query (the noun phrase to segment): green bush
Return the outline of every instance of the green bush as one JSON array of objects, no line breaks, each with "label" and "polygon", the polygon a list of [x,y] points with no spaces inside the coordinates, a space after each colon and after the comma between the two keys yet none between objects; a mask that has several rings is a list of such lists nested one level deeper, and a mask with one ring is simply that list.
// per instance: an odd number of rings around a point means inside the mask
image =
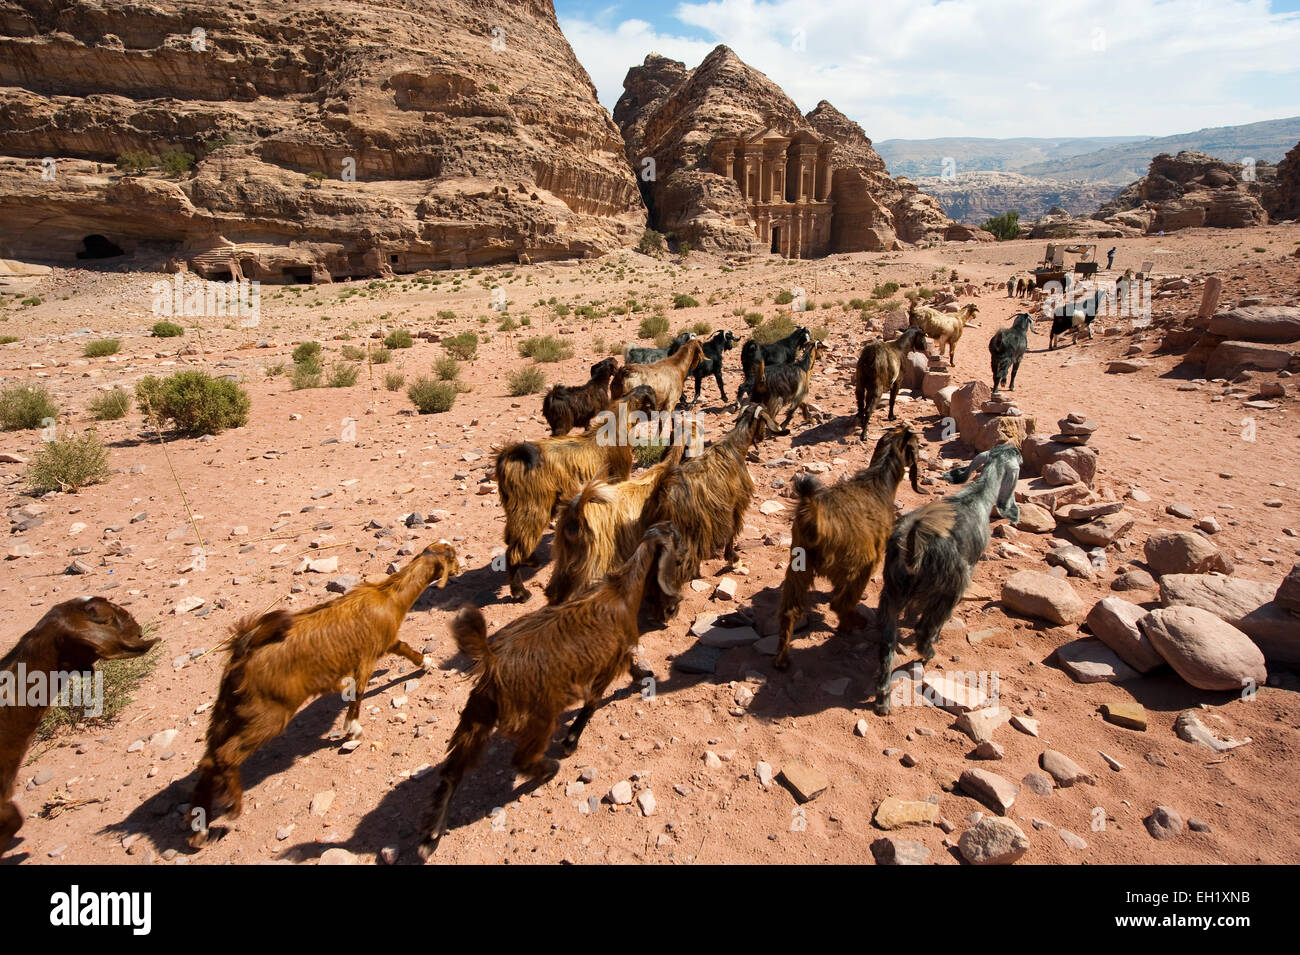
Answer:
[{"label": "green bush", "polygon": [[292,390],[302,390],[323,387],[323,367],[317,358],[313,358],[295,364],[291,378]]},{"label": "green bush", "polygon": [[32,493],[41,494],[53,491],[75,492],[82,487],[103,482],[109,475],[107,450],[92,429],[80,435],[58,438],[44,443],[41,449],[36,452],[29,464],[26,479]]},{"label": "green bush", "polygon": [[365,360],[366,356],[366,351],[359,347],[352,345],[344,344],[340,350],[340,355],[343,360],[359,362]]},{"label": "green bush", "polygon": [[116,162],[117,168],[129,174],[139,174],[156,165],[159,161],[157,157],[144,150],[127,150],[118,155]]},{"label": "green bush", "polygon": [[334,388],[351,387],[356,384],[359,373],[359,367],[354,364],[335,363],[331,367],[327,382],[328,386]]},{"label": "green bush", "polygon": [[93,418],[100,421],[121,419],[129,412],[132,406],[132,398],[129,392],[119,387],[96,396],[89,403],[88,409]]},{"label": "green bush", "polygon": [[775,296],[774,303],[780,305],[792,303],[794,297],[792,291],[788,290],[783,290]]},{"label": "green bush", "polygon": [[651,315],[642,319],[638,329],[638,337],[642,339],[653,339],[659,335],[668,332],[670,325],[666,317],[659,315]]},{"label": "green bush", "polygon": [[510,315],[506,314],[500,320],[498,324],[497,330],[501,332],[509,332],[514,330],[520,326]]},{"label": "green bush", "polygon": [[994,235],[999,241],[1014,239],[1018,237],[1021,231],[1018,223],[1019,213],[1015,211],[1011,211],[999,216],[990,218],[983,223],[980,227],[983,231],[987,231]]},{"label": "green bush", "polygon": [[268,365],[264,367],[264,374],[269,378],[277,377],[284,374],[287,369],[287,364],[283,362],[279,362]]},{"label": "green bush", "polygon": [[695,298],[683,293],[677,293],[673,299],[673,305],[674,309],[699,307],[699,303]]},{"label": "green bush", "polygon": [[507,381],[509,396],[522,396],[537,393],[543,389],[545,382],[545,375],[540,368],[532,367],[525,367],[509,375]]},{"label": "green bush", "polygon": [[753,331],[752,336],[755,341],[765,344],[773,342],[786,337],[793,333],[796,327],[792,319],[786,315],[778,315],[765,321]]},{"label": "green bush", "polygon": [[404,349],[413,347],[414,339],[410,332],[404,329],[395,329],[384,340],[384,345],[390,349]]},{"label": "green bush", "polygon": [[705,336],[711,333],[712,329],[711,325],[709,323],[702,321],[698,321],[691,326],[689,330],[698,336]]},{"label": "green bush", "polygon": [[19,337],[10,335],[2,335],[0,338],[0,345],[8,345],[22,340]]},{"label": "green bush", "polygon": [[180,433],[190,435],[216,434],[225,429],[243,426],[248,420],[250,400],[246,392],[233,381],[213,378],[204,372],[193,370],[178,372],[165,379],[147,376],[136,384],[136,401],[146,416],[160,426],[170,421]]},{"label": "green bush", "polygon": [[573,348],[569,344],[558,339],[553,336],[549,335],[529,338],[519,343],[518,348],[520,355],[531,358],[536,362],[547,363],[565,360],[574,356]]},{"label": "green bush", "polygon": [[435,370],[439,379],[443,381],[452,381],[459,377],[461,369],[459,363],[456,359],[449,356],[444,356],[436,361],[434,365]]},{"label": "green bush", "polygon": [[405,382],[405,374],[398,372],[389,372],[385,374],[384,382],[386,390],[390,392],[395,392],[399,390]]},{"label": "green bush", "polygon": [[759,312],[746,312],[744,315],[744,320],[747,326],[751,328],[755,327],[763,321],[763,315]]},{"label": "green bush", "polygon": [[159,321],[152,326],[152,336],[161,338],[178,337],[184,336],[185,332],[184,328],[180,325],[169,321]]},{"label": "green bush", "polygon": [[302,343],[296,347],[292,353],[292,359],[295,364],[300,364],[308,360],[317,358],[321,352],[321,346],[319,342],[313,341],[308,341]]},{"label": "green bush", "polygon": [[658,256],[662,254],[665,249],[665,242],[664,235],[652,229],[646,228],[643,233],[638,243],[638,250],[646,255]]},{"label": "green bush", "polygon": [[57,418],[58,410],[47,390],[44,386],[27,386],[19,385],[0,391],[0,430],[6,431],[35,429],[43,426],[46,421]]},{"label": "green bush", "polygon": [[83,357],[92,358],[104,357],[116,354],[120,350],[121,342],[117,339],[102,339],[88,342],[83,349]]},{"label": "green bush", "polygon": [[391,349],[381,346],[379,347],[371,347],[370,352],[370,361],[374,364],[386,364],[390,362],[392,357]]},{"label": "green bush", "polygon": [[189,173],[195,163],[195,155],[176,149],[171,149],[162,153],[159,159],[159,163],[165,174],[175,177],[183,176]]},{"label": "green bush", "polygon": [[438,382],[430,378],[422,376],[409,386],[407,393],[409,398],[421,414],[440,413],[450,410],[460,390],[452,382]]},{"label": "green bush", "polygon": [[471,332],[465,332],[443,340],[441,344],[448,354],[460,360],[469,361],[475,358],[479,341],[478,334]]},{"label": "green bush", "polygon": [[885,299],[891,297],[901,288],[897,282],[890,281],[882,284],[878,284],[873,288],[872,297],[875,299]]}]

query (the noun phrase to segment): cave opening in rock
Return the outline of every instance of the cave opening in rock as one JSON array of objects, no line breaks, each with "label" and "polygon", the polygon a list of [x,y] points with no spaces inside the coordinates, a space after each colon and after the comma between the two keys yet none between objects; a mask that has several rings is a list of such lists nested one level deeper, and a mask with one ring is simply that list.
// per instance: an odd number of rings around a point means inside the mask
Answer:
[{"label": "cave opening in rock", "polygon": [[782,230],[781,226],[774,225],[772,228],[772,238],[770,252],[774,254],[782,254],[781,241]]},{"label": "cave opening in rock", "polygon": [[220,282],[229,282],[233,280],[233,275],[229,269],[214,272],[207,277],[207,281]]},{"label": "cave opening in rock", "polygon": [[82,241],[83,250],[76,253],[77,260],[89,259],[102,259],[120,256],[125,254],[122,248],[101,234],[92,234],[84,237]]},{"label": "cave opening in rock", "polygon": [[286,268],[282,269],[282,275],[288,284],[311,284],[312,280],[312,270],[308,267],[300,267],[298,268]]}]

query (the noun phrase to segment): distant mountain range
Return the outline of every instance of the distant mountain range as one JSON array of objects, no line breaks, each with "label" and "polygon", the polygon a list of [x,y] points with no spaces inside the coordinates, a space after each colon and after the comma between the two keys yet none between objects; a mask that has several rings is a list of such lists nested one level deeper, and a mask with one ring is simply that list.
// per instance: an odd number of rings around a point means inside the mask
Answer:
[{"label": "distant mountain range", "polygon": [[1014,208],[1026,219],[1034,219],[1056,205],[1075,215],[1090,213],[1124,186],[1146,174],[1151,159],[1158,154],[1192,149],[1237,162],[1246,157],[1277,163],[1300,139],[1299,116],[1236,126],[1209,128],[1166,137],[1017,138],[1013,139],[946,138],[926,140],[889,140],[873,143],[892,174],[911,177],[924,190],[936,196],[952,218],[972,223]]}]

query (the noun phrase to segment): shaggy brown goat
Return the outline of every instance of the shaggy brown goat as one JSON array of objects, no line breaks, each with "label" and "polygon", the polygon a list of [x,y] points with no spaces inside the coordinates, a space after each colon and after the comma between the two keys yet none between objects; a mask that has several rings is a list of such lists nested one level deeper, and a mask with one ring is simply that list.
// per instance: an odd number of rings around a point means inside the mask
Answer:
[{"label": "shaggy brown goat", "polygon": [[925,306],[920,306],[914,300],[909,309],[909,326],[922,328],[926,335],[936,341],[938,355],[942,357],[945,346],[949,349],[949,364],[955,362],[955,346],[959,342],[966,324],[978,316],[978,306],[973,303],[963,306],[958,312],[950,314]]},{"label": "shaggy brown goat", "polygon": [[582,386],[573,387],[557,384],[548,390],[543,400],[542,412],[551,429],[552,436],[566,435],[575,427],[586,428],[594,416],[610,404],[609,383],[618,366],[617,359],[610,357],[591,365],[590,380]]},{"label": "shaggy brown goat", "polygon": [[437,790],[425,822],[420,854],[426,861],[432,855],[446,829],[450,801],[463,776],[475,764],[495,728],[516,743],[513,765],[536,782],[545,782],[558,771],[559,762],[544,755],[562,713],[577,700],[584,704],[567,732],[563,746],[566,756],[575,750],[584,729],[608,687],[620,673],[630,673],[639,636],[637,616],[644,590],[652,576],[666,592],[673,592],[672,566],[679,537],[671,525],[657,524],[649,528],[632,555],[597,588],[562,605],[545,607],[513,621],[488,638],[485,620],[477,606],[464,606],[452,623],[452,635],[461,651],[475,659],[475,683],[452,738]]},{"label": "shaggy brown goat", "polygon": [[666,476],[679,466],[686,445],[675,444],[669,447],[661,461],[643,473],[616,484],[599,481],[588,482],[561,512],[556,521],[553,550],[553,571],[545,592],[549,605],[561,603],[597,584],[628,558],[640,543],[648,525],[644,513],[647,502],[658,490]]},{"label": "shaggy brown goat", "polygon": [[628,394],[637,386],[647,386],[653,389],[656,397],[656,410],[668,411],[682,396],[686,379],[703,358],[703,345],[698,339],[692,338],[677,351],[668,357],[650,365],[627,364],[615,373],[610,386],[611,395],[615,398]]},{"label": "shaggy brown goat", "polygon": [[636,412],[643,414],[655,406],[656,396],[651,389],[641,386],[614,403],[607,413],[599,414],[581,435],[552,437],[535,442],[518,442],[502,448],[496,456],[495,473],[505,517],[506,568],[512,598],[523,600],[529,595],[522,581],[521,566],[532,557],[558,504],[572,497],[585,482],[595,479],[622,481],[630,475],[634,460],[633,448],[626,432]]},{"label": "shaggy brown goat", "polygon": [[402,569],[378,583],[363,582],[342,596],[294,613],[281,610],[242,619],[232,629],[233,642],[207,732],[207,750],[198,766],[199,777],[189,806],[190,846],[197,848],[206,841],[213,812],[229,806],[229,817],[237,818],[242,809],[241,765],[259,748],[282,733],[300,706],[313,697],[342,690],[349,703],[345,719],[348,737],[355,739],[361,735],[360,704],[377,661],[386,654],[399,654],[417,667],[428,667],[430,662],[397,636],[409,608],[436,578],[440,588],[460,569],[453,546],[444,540],[426,547]]},{"label": "shaggy brown goat", "polygon": [[924,493],[919,486],[919,438],[907,425],[898,425],[888,430],[878,441],[869,467],[832,486],[823,488],[810,473],[795,478],[794,489],[799,498],[792,524],[791,560],[784,579],[779,617],[780,641],[773,665],[779,670],[788,667],[789,646],[795,625],[807,608],[807,595],[818,575],[832,581],[831,609],[837,614],[839,631],[851,630],[858,603],[881,561],[896,518],[894,499],[905,472],[909,470],[913,491]]},{"label": "shaggy brown goat", "polygon": [[864,346],[858,361],[855,386],[856,392],[857,413],[861,423],[860,440],[866,440],[870,417],[885,389],[890,391],[888,420],[895,420],[895,402],[900,385],[902,356],[909,351],[918,351],[928,356],[925,333],[921,328],[910,327],[892,342],[873,342]]},{"label": "shaggy brown goat", "polygon": [[665,478],[659,491],[647,506],[644,519],[649,523],[670,521],[680,534],[682,543],[677,556],[679,585],[699,575],[701,563],[723,548],[727,560],[734,566],[740,559],[734,545],[753,493],[753,485],[746,462],[747,450],[756,442],[760,425],[765,423],[776,430],[776,424],[761,404],[753,403],[742,409],[730,434],[708,447],[701,455],[686,462]]},{"label": "shaggy brown goat", "polygon": [[[15,782],[31,739],[50,705],[54,705],[72,673],[87,674],[97,661],[139,657],[157,644],[159,638],[143,639],[141,628],[128,611],[101,597],[80,597],[55,605],[0,660],[0,854],[4,854],[23,822],[22,815],[12,797]],[[82,704],[90,705],[83,694],[93,682],[82,677]]]}]

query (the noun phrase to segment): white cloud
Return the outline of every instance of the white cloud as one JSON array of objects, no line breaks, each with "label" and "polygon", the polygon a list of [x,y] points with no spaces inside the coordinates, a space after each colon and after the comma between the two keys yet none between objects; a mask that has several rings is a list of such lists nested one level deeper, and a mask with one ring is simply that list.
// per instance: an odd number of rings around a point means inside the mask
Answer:
[{"label": "white cloud", "polygon": [[717,43],[726,43],[746,62],[770,76],[807,112],[823,97],[859,122],[871,137],[1165,135],[1210,126],[1240,124],[1296,114],[1300,95],[1300,14],[1274,14],[1265,0],[1094,0],[1089,4],[1022,0],[805,0],[712,0],[680,3],[672,12],[688,33],[709,35],[709,41],[661,32],[644,20],[618,18],[614,10],[595,20],[562,19],[561,25],[609,108],[618,98],[627,69],[652,51],[695,65]]}]

